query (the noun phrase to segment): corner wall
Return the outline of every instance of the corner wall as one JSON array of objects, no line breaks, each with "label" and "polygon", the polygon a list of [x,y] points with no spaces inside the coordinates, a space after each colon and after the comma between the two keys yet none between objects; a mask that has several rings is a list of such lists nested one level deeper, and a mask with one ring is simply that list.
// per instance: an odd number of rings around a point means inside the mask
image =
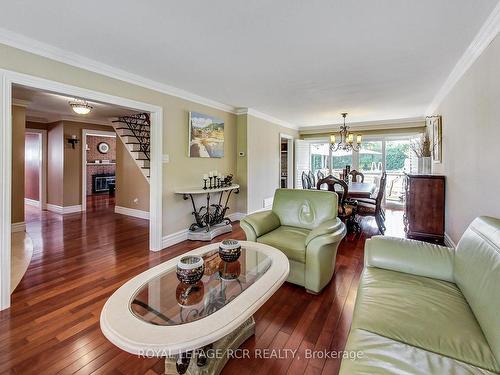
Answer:
[{"label": "corner wall", "polygon": [[442,115],[442,164],[433,164],[433,172],[446,175],[446,232],[456,244],[466,228],[476,216],[485,215],[500,217],[500,201],[497,196],[500,189],[500,169],[499,165],[500,155],[499,146],[500,132],[500,36],[497,36],[441,103],[436,113]]},{"label": "corner wall", "polygon": [[127,150],[120,137],[116,137],[116,167],[115,171],[116,183],[115,204],[117,206],[149,212],[150,208],[149,205],[150,201],[149,198],[150,186],[135,161]]},{"label": "corner wall", "polygon": [[279,166],[281,154],[280,141],[280,132],[289,135],[296,139],[299,135],[298,131],[246,114],[247,121],[247,212],[250,213],[264,208],[264,200],[268,198],[272,198],[276,189],[280,187],[280,173]]},{"label": "corner wall", "polygon": [[247,180],[248,176],[248,170],[247,165],[248,161],[247,132],[247,115],[239,115],[237,118],[237,166],[235,178],[235,181],[239,183],[240,187],[240,192],[237,201],[237,212],[244,213],[248,213],[248,198],[247,196],[248,184]]}]

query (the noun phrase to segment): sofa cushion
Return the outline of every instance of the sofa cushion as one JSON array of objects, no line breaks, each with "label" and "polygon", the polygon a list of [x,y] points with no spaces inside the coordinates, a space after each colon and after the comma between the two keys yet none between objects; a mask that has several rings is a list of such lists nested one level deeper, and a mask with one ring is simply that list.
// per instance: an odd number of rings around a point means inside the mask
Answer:
[{"label": "sofa cushion", "polygon": [[305,263],[305,256],[306,252],[305,241],[310,231],[305,229],[287,226],[281,226],[275,230],[261,237],[257,238],[257,242],[266,244],[281,250],[290,259],[303,263]]},{"label": "sofa cushion", "polygon": [[372,267],[366,267],[363,273],[359,288],[353,320],[352,329],[363,329],[383,336],[398,341],[458,360],[491,371],[500,371],[499,367],[480,327],[464,297],[456,285],[449,282]]},{"label": "sofa cushion", "polygon": [[281,225],[297,227],[312,230],[326,220],[331,220],[337,218],[337,194],[328,191],[289,189],[277,189],[274,196],[272,211],[279,217]]},{"label": "sofa cushion", "polygon": [[488,217],[479,217],[474,220],[464,234],[457,247],[454,265],[454,275],[455,281],[463,293],[483,330],[488,341],[495,355],[497,362],[500,363],[500,219]]},{"label": "sofa cushion", "polygon": [[455,359],[447,357],[370,332],[360,329],[351,330],[345,351],[350,357],[343,359],[340,374],[345,375],[369,374],[374,375],[441,375],[445,374],[464,375],[478,374],[485,375],[494,375],[494,373]]}]

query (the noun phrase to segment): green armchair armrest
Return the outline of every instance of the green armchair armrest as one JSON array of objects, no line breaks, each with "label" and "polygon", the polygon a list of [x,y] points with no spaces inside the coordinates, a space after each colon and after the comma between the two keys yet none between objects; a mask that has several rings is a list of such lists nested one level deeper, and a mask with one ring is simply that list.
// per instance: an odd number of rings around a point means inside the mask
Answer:
[{"label": "green armchair armrest", "polygon": [[310,232],[305,241],[306,247],[305,278],[305,286],[308,291],[314,293],[319,293],[330,281],[334,273],[335,263],[338,246],[346,233],[346,228],[340,219],[336,218],[324,222]]},{"label": "green armchair armrest", "polygon": [[310,242],[320,236],[329,235],[335,234],[335,236],[329,239],[334,242],[342,240],[343,236],[339,236],[338,230],[341,228],[341,220],[337,218],[334,219],[326,220],[317,227],[310,232],[305,241],[305,245],[308,246]]},{"label": "green armchair armrest", "polygon": [[281,224],[278,216],[271,211],[264,211],[252,214],[245,217],[240,221],[240,225],[245,232],[247,236],[247,240],[255,242],[257,238],[278,228]]},{"label": "green armchair armrest", "polygon": [[454,283],[453,270],[454,250],[446,247],[413,240],[382,236],[376,236],[366,241],[365,248],[365,266],[381,268],[410,274],[438,279]]}]

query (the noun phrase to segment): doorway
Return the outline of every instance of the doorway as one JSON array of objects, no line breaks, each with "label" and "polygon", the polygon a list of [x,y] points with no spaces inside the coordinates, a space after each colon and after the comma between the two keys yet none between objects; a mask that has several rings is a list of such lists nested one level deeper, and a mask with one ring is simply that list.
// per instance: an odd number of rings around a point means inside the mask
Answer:
[{"label": "doorway", "polygon": [[47,131],[42,129],[34,129],[26,128],[25,135],[25,154],[24,171],[25,175],[24,202],[27,205],[33,206],[41,210],[46,208],[46,195],[47,161]]},{"label": "doorway", "polygon": [[294,173],[293,162],[293,137],[286,134],[280,134],[280,143],[279,170],[280,174],[279,187],[282,188],[294,188],[293,180],[294,181],[293,171]]},{"label": "doorway", "polygon": [[89,204],[100,205],[114,206],[115,200],[114,200],[116,188],[116,143],[117,141],[115,132],[100,131],[96,130],[82,129],[82,141],[84,146],[82,148],[82,210],[86,211]]},{"label": "doorway", "polygon": [[11,229],[12,165],[12,131],[13,127],[12,114],[12,89],[14,85],[19,85],[48,92],[59,93],[76,98],[85,98],[92,101],[125,107],[138,112],[150,112],[151,138],[151,152],[149,206],[150,210],[149,217],[149,248],[153,251],[162,250],[162,222],[163,198],[162,155],[163,139],[162,135],[163,123],[163,109],[157,106],[61,83],[7,70],[0,70],[0,103],[0,135],[0,174],[3,178],[3,182],[0,186],[0,310],[8,308],[10,304],[11,254]]}]

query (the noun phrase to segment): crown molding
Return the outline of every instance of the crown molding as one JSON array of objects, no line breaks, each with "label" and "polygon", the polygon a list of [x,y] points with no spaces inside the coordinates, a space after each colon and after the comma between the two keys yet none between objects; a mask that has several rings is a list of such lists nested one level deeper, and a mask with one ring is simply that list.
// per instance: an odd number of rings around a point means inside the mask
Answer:
[{"label": "crown molding", "polygon": [[[374,130],[397,129],[402,127],[408,128],[425,126],[425,117],[412,117],[410,118],[406,118],[383,120],[370,121],[347,123],[351,130],[356,130],[360,131],[365,130]],[[325,132],[337,131],[341,123],[335,124],[300,127],[299,130],[301,134],[316,133],[324,131]]]},{"label": "crown molding", "polygon": [[435,112],[440,104],[462,77],[490,44],[500,31],[500,1],[485,22],[471,43],[465,51],[451,72],[427,109],[426,114],[429,115]]},{"label": "crown molding", "polygon": [[13,98],[12,101],[12,105],[22,107],[27,108],[30,102],[26,100],[24,100]]},{"label": "crown molding", "polygon": [[75,116],[62,115],[54,113],[40,112],[38,111],[28,110],[26,116],[27,121],[42,123],[52,123],[60,121],[64,121],[81,123],[99,125],[112,126],[112,122],[107,120],[91,119],[87,118],[83,118]]},{"label": "crown molding", "polygon": [[295,130],[299,130],[299,127],[297,125],[278,119],[274,117],[253,109],[251,108],[238,108],[234,111],[236,115],[250,115],[269,122],[288,128]]},{"label": "crown molding", "polygon": [[66,64],[119,80],[159,92],[217,109],[231,113],[235,113],[235,107],[171,86],[157,82],[153,80],[129,72],[62,49],[10,31],[0,27],[0,43],[18,49],[57,61]]}]

